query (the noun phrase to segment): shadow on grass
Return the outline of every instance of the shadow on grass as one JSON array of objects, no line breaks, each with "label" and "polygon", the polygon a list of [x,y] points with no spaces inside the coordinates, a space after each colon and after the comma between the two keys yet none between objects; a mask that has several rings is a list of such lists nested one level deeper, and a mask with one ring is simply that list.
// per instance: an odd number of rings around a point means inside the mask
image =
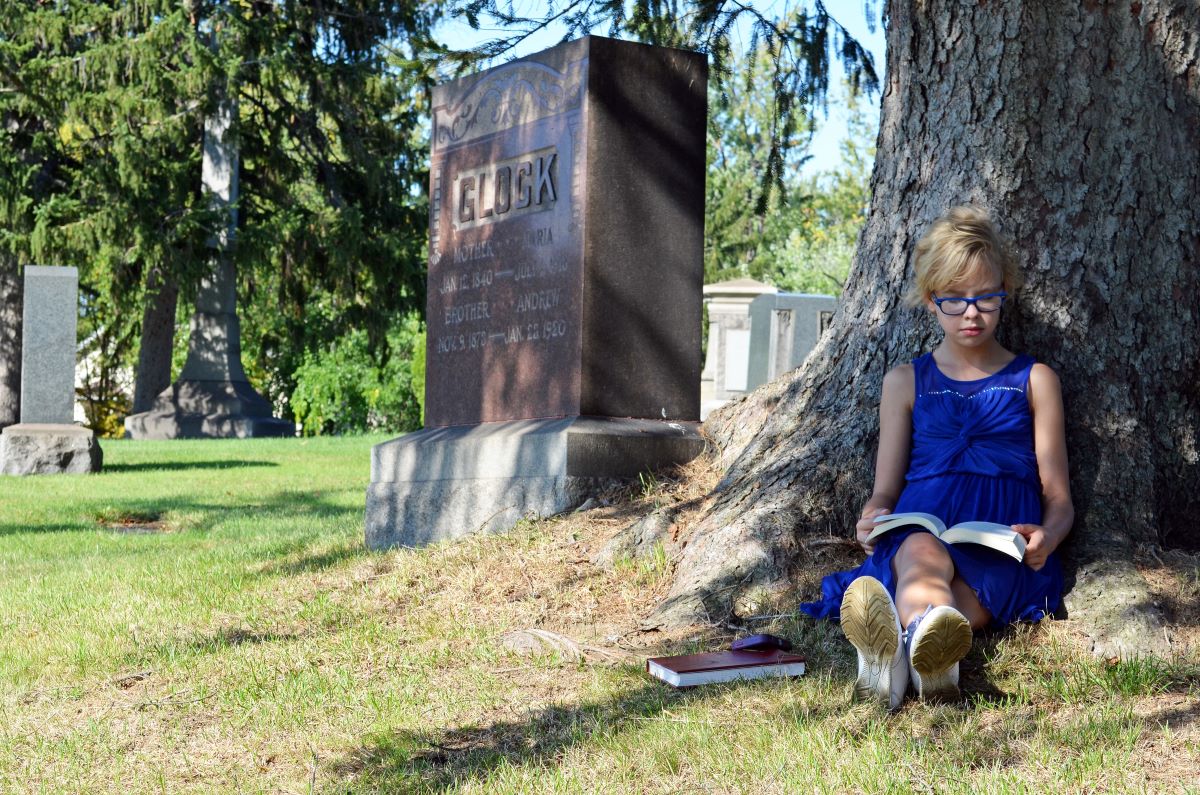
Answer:
[{"label": "shadow on grass", "polygon": [[[656,721],[668,725],[679,719],[670,713],[705,702],[731,689],[756,689],[761,683],[736,683],[681,691],[648,681],[612,698],[571,706],[553,705],[525,713],[527,718],[441,730],[399,730],[375,734],[359,749],[333,766],[339,775],[354,777],[357,786],[370,791],[414,791],[431,792],[472,788],[471,784],[486,784],[491,773],[500,767],[553,766],[571,746],[599,742]],[[841,709],[810,711],[805,719],[820,719]]]},{"label": "shadow on grass", "polygon": [[964,698],[964,705],[971,709],[986,709],[1007,703],[1015,694],[1001,689],[988,673],[988,661],[996,656],[998,647],[1010,633],[1006,629],[982,631],[976,634],[969,652],[960,664],[960,688]]},{"label": "shadow on grass", "polygon": [[[355,780],[351,791],[441,792],[487,788],[496,772],[509,776],[516,767],[534,770],[556,766],[572,747],[593,744],[600,750],[639,747],[644,755],[638,769],[653,767],[656,742],[669,749],[672,741],[654,733],[634,740],[618,740],[621,734],[659,723],[668,728],[688,708],[705,708],[705,702],[743,688],[750,700],[761,683],[740,683],[679,691],[646,680],[611,698],[567,706],[556,704],[523,713],[518,702],[509,709],[521,718],[459,727],[386,731],[369,736],[361,747],[333,765],[334,773]],[[798,712],[784,705],[761,717],[792,723],[800,734],[811,724],[834,724],[850,744],[873,743],[871,726],[902,725],[919,732],[919,736],[898,739],[897,743],[936,744],[944,764],[963,770],[1021,765],[1022,751],[1034,737],[1043,736],[1061,745],[1069,758],[1096,751],[1124,753],[1131,734],[1145,726],[1189,726],[1200,720],[1200,705],[1183,690],[1165,694],[1160,704],[1142,717],[1121,706],[1119,698],[1100,701],[1110,708],[1097,710],[1087,700],[1063,705],[1058,721],[1045,719],[1045,703],[1009,702],[1003,693],[975,678],[982,676],[979,654],[964,670],[969,699],[959,704],[934,706],[911,702],[896,716],[852,706],[835,695],[806,702]],[[834,682],[846,681],[854,671],[835,664]],[[667,749],[662,763],[667,767],[678,763]]]},{"label": "shadow on grass", "polygon": [[197,652],[218,652],[228,648],[239,647],[245,645],[255,645],[280,642],[286,642],[298,639],[302,636],[292,632],[259,632],[240,627],[232,627],[219,630],[211,635],[196,637],[187,642],[188,646]]},{"label": "shadow on grass", "polygon": [[264,467],[278,467],[279,463],[268,461],[246,460],[214,460],[210,461],[175,461],[122,463],[108,464],[103,467],[102,473],[144,472],[157,471],[175,471],[201,469],[226,469]]},{"label": "shadow on grass", "polygon": [[[174,495],[158,498],[123,499],[115,495],[104,499],[78,503],[71,512],[80,517],[77,523],[57,521],[30,523],[0,522],[0,536],[21,533],[84,532],[113,529],[112,524],[130,519],[143,519],[163,523],[168,535],[191,532],[209,532],[226,520],[241,515],[259,513],[272,519],[325,520],[343,518],[347,521],[361,522],[362,506],[341,504],[317,491],[301,491],[286,489],[264,496],[237,502],[222,503]],[[288,554],[296,550],[284,547],[280,554]]]},{"label": "shadow on grass", "polygon": [[287,631],[255,630],[242,626],[220,628],[211,632],[193,633],[161,641],[149,647],[139,649],[129,664],[140,665],[147,660],[160,660],[175,659],[184,654],[207,655],[219,655],[232,649],[245,646],[250,647],[280,643],[287,643],[305,638],[307,634]]},{"label": "shadow on grass", "polygon": [[1200,700],[1189,698],[1181,695],[1177,703],[1166,705],[1150,714],[1147,719],[1147,724],[1177,729],[1182,726],[1189,726],[1200,723]]},{"label": "shadow on grass", "polygon": [[[484,725],[440,726],[424,724],[419,729],[400,728],[367,735],[361,747],[332,764],[334,771],[355,781],[350,791],[442,792],[484,786],[495,771],[521,766],[554,767],[572,747],[594,744],[601,748],[620,747],[625,741],[611,742],[625,732],[639,732],[657,725],[669,734],[675,734],[680,711],[731,697],[756,700],[764,687],[789,686],[755,682],[736,682],[679,690],[638,673],[635,678],[617,684],[613,695],[575,704],[555,703],[529,710],[515,694],[508,700],[511,719],[499,719]],[[806,649],[811,672],[846,668],[829,659],[819,636],[827,631],[808,622],[786,634]],[[849,706],[836,700],[828,703],[805,703],[802,721],[831,719]],[[644,652],[647,656],[685,654],[697,651],[696,638],[672,640]],[[726,642],[724,633],[700,640],[700,648],[721,648]],[[796,721],[796,713],[779,714],[780,721]],[[837,680],[846,674],[841,669],[834,675]]]},{"label": "shadow on grass", "polygon": [[340,505],[323,496],[321,490],[303,491],[289,489],[276,492],[267,499],[255,503],[253,507],[259,508],[273,516],[300,516],[322,518],[333,518],[343,514],[346,518],[354,517],[360,521],[363,514],[363,507],[359,505]]},{"label": "shadow on grass", "polygon": [[[333,568],[346,561],[364,556],[366,552],[365,547],[343,546],[322,552],[302,555],[296,558],[273,561],[263,566],[258,573],[267,576],[290,576],[313,573]],[[289,555],[300,550],[293,550]]]},{"label": "shadow on grass", "polygon": [[24,533],[48,533],[77,532],[84,529],[89,529],[77,524],[53,523],[38,525],[34,525],[11,523],[0,523],[0,537]]}]

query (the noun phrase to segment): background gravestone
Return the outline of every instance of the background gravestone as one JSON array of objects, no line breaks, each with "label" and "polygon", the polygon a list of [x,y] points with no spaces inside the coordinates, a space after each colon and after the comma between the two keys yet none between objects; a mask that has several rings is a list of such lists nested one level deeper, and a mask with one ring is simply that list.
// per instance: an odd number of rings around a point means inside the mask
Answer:
[{"label": "background gravestone", "polygon": [[26,266],[24,276],[23,331],[20,423],[6,427],[0,437],[0,473],[13,475],[97,472],[101,468],[102,454],[92,431],[74,424],[78,270],[73,267]]},{"label": "background gravestone", "polygon": [[481,530],[503,530],[525,515],[547,515],[571,507],[599,485],[657,466],[689,460],[702,449],[698,428],[707,66],[703,55],[595,37],[587,37],[434,89],[431,171],[430,261],[427,322],[426,429],[374,447],[365,532],[370,547],[419,544]]},{"label": "background gravestone", "polygon": [[187,357],[178,380],[157,396],[148,410],[127,416],[124,422],[127,437],[137,439],[274,437],[295,435],[295,424],[272,416],[272,405],[249,384],[240,359],[240,326],[236,311],[236,270],[232,256],[237,224],[238,152],[229,135],[236,113],[236,103],[224,99],[205,121],[201,179],[203,191],[212,206],[222,212],[226,223],[207,242],[212,250],[212,268],[199,285],[190,330]]},{"label": "background gravestone", "polygon": [[801,365],[830,324],[837,307],[837,298],[825,295],[792,293],[777,293],[757,297],[750,303],[750,346],[747,391],[752,390]]},{"label": "background gravestone", "polygon": [[750,304],[760,296],[774,294],[778,288],[749,278],[743,278],[703,286],[704,301],[708,314],[708,337],[704,369],[700,383],[701,419],[706,419],[712,411],[749,391],[748,380],[751,338]]}]

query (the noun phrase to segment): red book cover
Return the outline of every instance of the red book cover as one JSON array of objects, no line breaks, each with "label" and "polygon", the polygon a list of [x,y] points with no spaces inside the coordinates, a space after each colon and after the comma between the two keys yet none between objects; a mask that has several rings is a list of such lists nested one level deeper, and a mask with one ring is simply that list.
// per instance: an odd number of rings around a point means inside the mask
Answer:
[{"label": "red book cover", "polygon": [[647,672],[676,686],[687,686],[706,683],[756,678],[767,676],[791,676],[804,674],[805,657],[777,649],[762,651],[735,651],[729,650],[688,655],[652,658],[647,661]]}]

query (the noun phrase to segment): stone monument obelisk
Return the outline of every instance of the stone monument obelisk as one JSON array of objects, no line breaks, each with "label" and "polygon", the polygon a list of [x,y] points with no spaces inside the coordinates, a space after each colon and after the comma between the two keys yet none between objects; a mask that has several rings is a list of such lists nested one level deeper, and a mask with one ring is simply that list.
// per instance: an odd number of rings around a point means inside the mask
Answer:
[{"label": "stone monument obelisk", "polygon": [[139,439],[293,436],[295,424],[273,417],[271,405],[249,384],[240,359],[240,326],[236,311],[236,270],[232,255],[237,225],[238,149],[229,136],[237,105],[230,99],[222,98],[213,114],[206,118],[202,159],[202,188],[213,206],[224,217],[224,224],[209,241],[213,265],[209,274],[202,280],[197,293],[191,325],[187,358],[178,380],[159,395],[148,411],[128,416],[124,423],[127,437]]},{"label": "stone monument obelisk", "polygon": [[24,274],[23,331],[20,423],[6,427],[0,435],[0,473],[16,475],[99,472],[102,464],[102,453],[92,430],[74,424],[78,273],[75,267],[26,266]]},{"label": "stone monument obelisk", "polygon": [[425,429],[374,447],[366,509],[367,546],[418,545],[475,532],[505,530],[522,517],[549,515],[574,507],[598,487],[664,465],[687,462],[704,448],[698,432],[707,65],[701,54],[588,36],[435,89],[433,104]]}]

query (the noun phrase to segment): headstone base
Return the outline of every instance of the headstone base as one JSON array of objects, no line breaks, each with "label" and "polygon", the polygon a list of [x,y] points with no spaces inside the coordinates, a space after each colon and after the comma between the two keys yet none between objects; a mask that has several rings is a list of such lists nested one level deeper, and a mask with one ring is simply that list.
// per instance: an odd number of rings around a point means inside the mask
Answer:
[{"label": "headstone base", "polygon": [[102,465],[102,451],[91,429],[71,424],[45,424],[23,423],[6,427],[0,435],[0,474],[21,476],[47,474],[83,474],[100,472]]},{"label": "headstone base", "polygon": [[124,422],[127,438],[136,439],[289,437],[295,435],[295,424],[272,416],[270,404],[245,381],[180,380],[159,395],[148,411],[128,416]]},{"label": "headstone base", "polygon": [[443,428],[426,429],[375,446],[372,451],[371,478],[366,500],[366,543],[371,550],[397,546],[415,547],[479,532],[503,532],[525,517],[542,518],[574,508],[597,491],[650,469],[688,462],[705,448],[697,423],[587,417],[552,420],[525,420]]}]

